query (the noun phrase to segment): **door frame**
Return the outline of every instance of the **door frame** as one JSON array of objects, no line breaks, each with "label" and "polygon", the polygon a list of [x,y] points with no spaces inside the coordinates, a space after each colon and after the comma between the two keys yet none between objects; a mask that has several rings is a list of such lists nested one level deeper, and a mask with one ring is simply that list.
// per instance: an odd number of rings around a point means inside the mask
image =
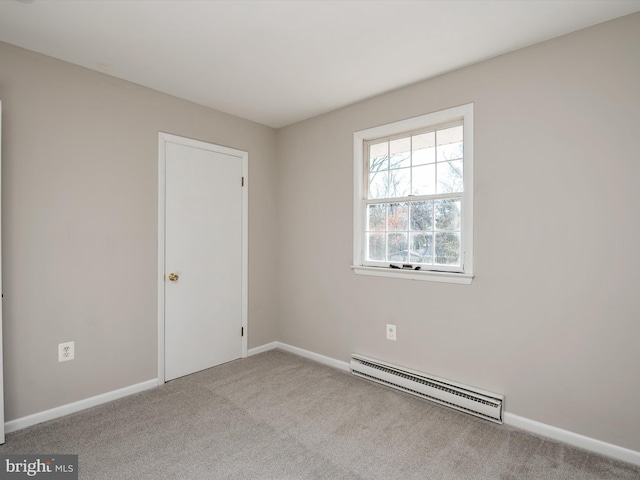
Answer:
[{"label": "door frame", "polygon": [[248,319],[248,182],[248,152],[188,138],[162,132],[158,132],[158,261],[157,278],[158,300],[158,385],[165,384],[165,252],[166,166],[166,144],[171,143],[212,151],[241,158],[242,165],[242,177],[243,181],[242,196],[242,231],[241,276],[242,280],[241,293],[241,326],[244,332],[242,338],[242,358],[247,357]]}]

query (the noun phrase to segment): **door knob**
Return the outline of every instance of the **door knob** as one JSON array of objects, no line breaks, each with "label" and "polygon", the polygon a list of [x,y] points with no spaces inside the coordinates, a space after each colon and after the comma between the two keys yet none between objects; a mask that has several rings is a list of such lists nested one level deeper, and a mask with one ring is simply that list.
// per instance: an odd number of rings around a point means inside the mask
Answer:
[{"label": "door knob", "polygon": [[174,273],[170,273],[168,276],[168,279],[173,282],[177,281],[179,278],[179,276],[178,275]]}]

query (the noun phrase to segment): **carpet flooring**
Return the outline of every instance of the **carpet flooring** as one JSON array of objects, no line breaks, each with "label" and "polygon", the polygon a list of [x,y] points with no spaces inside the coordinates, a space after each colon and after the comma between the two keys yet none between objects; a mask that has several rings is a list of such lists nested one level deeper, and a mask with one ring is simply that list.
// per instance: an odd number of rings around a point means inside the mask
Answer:
[{"label": "carpet flooring", "polygon": [[226,364],[175,380],[157,388],[9,434],[0,454],[78,454],[80,478],[89,480],[146,479],[282,479],[444,479],[545,479],[605,480],[610,479],[640,479],[640,468],[503,425],[494,424],[372,383],[349,374],[282,351],[274,350]]}]

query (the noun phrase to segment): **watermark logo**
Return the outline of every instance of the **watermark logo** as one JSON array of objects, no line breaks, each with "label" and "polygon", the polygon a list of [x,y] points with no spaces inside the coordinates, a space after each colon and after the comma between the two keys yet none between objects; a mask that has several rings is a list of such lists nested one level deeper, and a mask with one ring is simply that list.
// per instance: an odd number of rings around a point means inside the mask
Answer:
[{"label": "watermark logo", "polygon": [[55,480],[78,480],[78,455],[23,455],[15,454],[13,455],[0,455],[0,480],[9,479],[32,479]]}]

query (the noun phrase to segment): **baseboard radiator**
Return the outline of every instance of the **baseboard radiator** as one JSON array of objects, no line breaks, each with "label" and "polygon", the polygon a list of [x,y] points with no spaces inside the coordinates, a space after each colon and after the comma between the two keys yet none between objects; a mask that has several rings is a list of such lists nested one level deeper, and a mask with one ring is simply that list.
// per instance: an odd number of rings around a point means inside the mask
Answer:
[{"label": "baseboard radiator", "polygon": [[356,354],[352,354],[350,365],[352,374],[367,379],[467,413],[497,423],[503,423],[503,408],[504,396],[470,387],[429,375]]}]

